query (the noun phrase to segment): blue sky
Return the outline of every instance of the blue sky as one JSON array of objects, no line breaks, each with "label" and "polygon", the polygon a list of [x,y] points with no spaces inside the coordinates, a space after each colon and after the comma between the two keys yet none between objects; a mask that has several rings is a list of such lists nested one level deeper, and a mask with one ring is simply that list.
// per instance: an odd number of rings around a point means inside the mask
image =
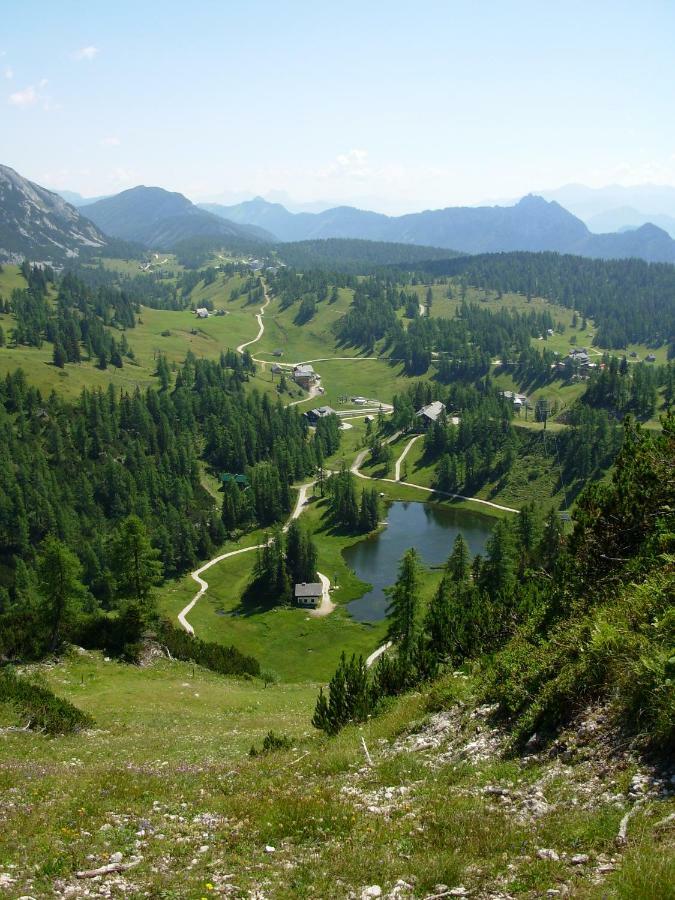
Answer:
[{"label": "blue sky", "polygon": [[266,2],[172,2],[6,0],[0,44],[0,161],[44,185],[91,195],[114,192],[143,182],[181,191],[194,199],[230,198],[279,191],[301,201],[353,202],[392,212],[510,197],[571,182],[591,184],[675,183],[675,4],[671,2],[541,2],[487,0],[470,2]]}]

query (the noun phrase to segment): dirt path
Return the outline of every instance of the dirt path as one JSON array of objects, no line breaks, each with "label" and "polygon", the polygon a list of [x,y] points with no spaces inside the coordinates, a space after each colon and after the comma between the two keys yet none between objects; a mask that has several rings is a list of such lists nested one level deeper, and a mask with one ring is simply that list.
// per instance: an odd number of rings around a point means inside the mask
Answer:
[{"label": "dirt path", "polygon": [[310,611],[309,610],[309,615],[316,618],[325,616],[329,614],[335,609],[335,605],[330,598],[330,581],[326,576],[317,571],[317,575],[322,584],[322,600],[320,606]]},{"label": "dirt path", "polygon": [[301,398],[295,401],[286,404],[286,407],[292,407],[309,401],[313,399],[321,394],[320,385],[318,384],[313,384],[310,388],[307,396]]},{"label": "dirt path", "polygon": [[[361,472],[360,469],[369,451],[367,449],[360,452],[355,459],[349,470],[358,477],[366,480],[381,481],[408,486],[430,494],[440,495],[452,499],[462,500],[484,506],[501,511],[513,513],[519,513],[517,509],[478,498],[443,491],[396,479],[388,478],[376,479]],[[397,432],[385,441],[390,443],[400,436],[401,432]]]},{"label": "dirt path", "polygon": [[245,348],[258,342],[263,335],[265,330],[263,318],[265,309],[270,304],[270,298],[265,287],[264,288],[265,301],[260,308],[260,312],[255,315],[259,326],[259,330],[256,336],[252,339],[237,346],[236,351],[241,354]]},{"label": "dirt path", "polygon": [[376,662],[376,660],[392,646],[392,642],[388,641],[375,650],[375,651],[368,656],[365,662],[366,667],[369,668]]},{"label": "dirt path", "polygon": [[395,466],[394,481],[400,481],[400,472],[401,466],[405,458],[413,445],[422,435],[418,434],[411,439],[406,446],[400,456],[397,460]]}]

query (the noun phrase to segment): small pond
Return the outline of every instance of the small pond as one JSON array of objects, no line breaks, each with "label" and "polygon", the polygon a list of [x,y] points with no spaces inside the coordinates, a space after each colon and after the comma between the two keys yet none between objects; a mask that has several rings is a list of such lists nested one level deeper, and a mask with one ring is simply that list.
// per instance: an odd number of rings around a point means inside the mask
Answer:
[{"label": "small pond", "polygon": [[383,589],[395,583],[400,560],[407,549],[414,546],[427,566],[441,566],[450,554],[457,534],[461,532],[469,547],[472,556],[483,552],[495,522],[493,518],[469,510],[418,502],[396,502],[389,505],[386,518],[388,525],[380,532],[354,544],[343,551],[345,561],[361,580],[374,585],[364,596],[348,603],[348,610],[354,619],[361,622],[379,621],[385,618],[388,601]]}]

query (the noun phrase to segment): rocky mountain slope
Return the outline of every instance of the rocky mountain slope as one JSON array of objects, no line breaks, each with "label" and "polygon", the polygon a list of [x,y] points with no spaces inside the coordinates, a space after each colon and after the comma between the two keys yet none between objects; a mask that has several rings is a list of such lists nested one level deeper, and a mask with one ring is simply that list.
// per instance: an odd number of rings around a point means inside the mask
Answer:
[{"label": "rocky mountain slope", "polygon": [[107,234],[124,240],[136,242],[148,247],[170,249],[183,240],[198,237],[221,238],[227,241],[237,240],[249,243],[273,240],[272,236],[256,224],[236,224],[197,207],[181,194],[167,191],[162,188],[139,186],[110,197],[99,200],[86,206],[86,216]]},{"label": "rocky mountain slope", "polygon": [[471,207],[454,207],[393,217],[349,207],[339,207],[319,213],[291,213],[281,205],[269,203],[261,198],[228,207],[210,203],[203,208],[240,224],[256,225],[271,231],[282,241],[296,241],[323,238],[355,238],[427,245],[471,253],[547,250],[600,258],[638,257],[650,261],[675,263],[675,243],[666,232],[653,225],[645,225],[633,231],[617,234],[592,234],[584,223],[557,203],[530,194],[513,206]]},{"label": "rocky mountain slope", "polygon": [[83,251],[101,248],[106,244],[106,237],[97,226],[83,216],[60,196],[24,178],[11,168],[0,164],[0,261],[18,262],[27,257],[33,260],[58,261],[77,256]]}]

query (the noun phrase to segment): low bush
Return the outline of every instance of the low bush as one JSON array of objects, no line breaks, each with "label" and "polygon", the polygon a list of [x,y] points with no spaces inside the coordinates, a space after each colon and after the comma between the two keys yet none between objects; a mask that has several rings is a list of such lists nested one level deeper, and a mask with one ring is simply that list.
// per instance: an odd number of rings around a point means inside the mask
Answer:
[{"label": "low bush", "polygon": [[264,738],[261,750],[257,750],[254,745],[250,748],[249,755],[253,757],[291,748],[294,742],[287,736],[282,734],[278,734],[270,730]]},{"label": "low bush", "polygon": [[94,723],[93,719],[68,701],[58,697],[48,688],[33,683],[17,675],[13,669],[5,668],[0,671],[0,702],[6,702],[13,706],[19,714],[28,718],[29,727],[34,730],[39,730],[51,735],[71,733],[93,727]]},{"label": "low bush", "polygon": [[158,631],[158,639],[174,657],[181,660],[194,662],[220,674],[227,675],[242,675],[259,676],[261,671],[259,662],[256,658],[243,654],[233,646],[228,647],[214,642],[206,642],[181,630],[175,628],[167,621],[163,621],[160,625]]}]

